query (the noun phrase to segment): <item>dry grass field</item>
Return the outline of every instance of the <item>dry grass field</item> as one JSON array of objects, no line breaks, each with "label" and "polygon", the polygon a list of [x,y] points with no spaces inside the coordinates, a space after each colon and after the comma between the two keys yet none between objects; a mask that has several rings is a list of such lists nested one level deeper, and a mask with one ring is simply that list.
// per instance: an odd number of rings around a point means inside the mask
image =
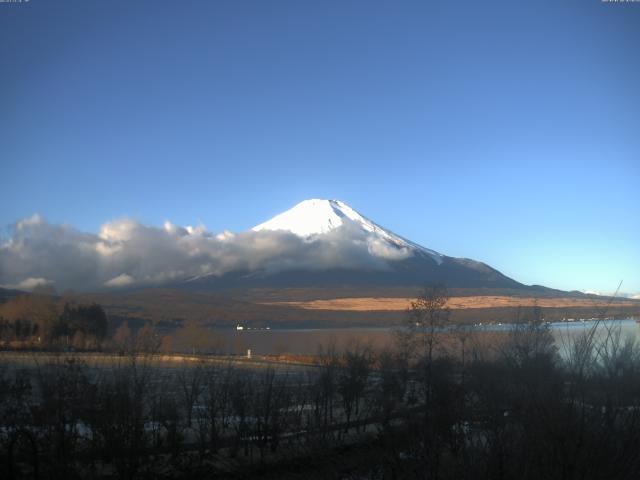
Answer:
[{"label": "dry grass field", "polygon": [[[568,308],[572,307],[603,308],[610,304],[606,300],[587,298],[546,298],[499,296],[464,296],[450,298],[447,306],[453,310],[485,308],[520,307]],[[322,299],[302,301],[289,301],[261,302],[265,305],[294,307],[309,310],[352,311],[402,311],[409,308],[412,298],[391,298],[385,297],[379,298],[366,297],[362,298],[348,298]],[[620,299],[615,301],[610,305],[631,307],[638,306],[638,302]]]},{"label": "dry grass field", "polygon": [[[84,294],[76,295],[66,294],[56,300],[60,310],[64,302],[83,304],[97,303],[105,309],[110,322],[111,335],[125,319],[135,331],[149,322],[163,334],[169,334],[179,330],[191,321],[209,327],[234,327],[239,323],[250,327],[329,328],[397,325],[406,320],[406,311],[422,289],[418,287],[376,287],[366,288],[344,287],[338,288],[263,289],[210,292],[193,292],[181,290],[153,288],[116,293]],[[543,308],[545,319],[557,321],[567,318],[588,318],[605,315],[619,318],[640,317],[640,300],[617,298],[613,301],[608,297],[588,296],[574,292],[561,292],[542,288],[536,291],[497,289],[451,289],[449,305],[454,322],[466,323],[483,322],[510,322],[522,314],[521,309],[530,309],[535,306]],[[9,319],[29,315],[32,307],[37,309],[37,300],[33,306],[25,295],[0,304],[0,316]]]}]

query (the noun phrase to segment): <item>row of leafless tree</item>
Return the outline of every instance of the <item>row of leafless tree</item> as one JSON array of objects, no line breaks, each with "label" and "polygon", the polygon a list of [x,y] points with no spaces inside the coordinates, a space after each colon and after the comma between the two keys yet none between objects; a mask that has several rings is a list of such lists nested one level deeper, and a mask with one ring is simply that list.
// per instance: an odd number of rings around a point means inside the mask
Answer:
[{"label": "row of leafless tree", "polygon": [[408,328],[399,335],[396,349],[375,352],[366,346],[354,345],[340,351],[329,345],[319,351],[314,366],[251,365],[218,358],[204,358],[176,367],[163,367],[152,350],[131,352],[97,368],[67,354],[30,368],[4,362],[0,376],[0,447],[2,478],[189,478],[207,475],[294,478],[296,472],[312,477],[404,478],[568,479],[635,478],[640,470],[640,353],[634,339],[624,339],[616,325],[598,322],[582,336],[558,346],[538,313],[522,320],[515,329],[488,339],[466,329],[446,329],[447,313],[442,292],[433,289],[415,303]]}]

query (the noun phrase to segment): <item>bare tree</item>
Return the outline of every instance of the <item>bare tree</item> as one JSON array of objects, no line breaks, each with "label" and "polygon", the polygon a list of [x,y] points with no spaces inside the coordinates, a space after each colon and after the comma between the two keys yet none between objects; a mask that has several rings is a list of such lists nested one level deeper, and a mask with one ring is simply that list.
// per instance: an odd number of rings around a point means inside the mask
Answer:
[{"label": "bare tree", "polygon": [[189,320],[178,333],[177,337],[179,342],[193,354],[202,353],[208,349],[212,344],[212,332],[200,323],[194,320]]},{"label": "bare tree", "polygon": [[409,331],[417,342],[421,351],[421,355],[426,359],[428,363],[432,363],[434,353],[438,340],[438,333],[448,324],[450,317],[450,310],[447,306],[449,296],[445,287],[440,285],[426,287],[416,299],[411,302],[409,320]]},{"label": "bare tree", "polygon": [[370,399],[376,403],[378,412],[381,417],[381,426],[383,430],[387,430],[390,426],[394,415],[404,402],[408,380],[408,364],[405,356],[389,351],[381,351],[377,357],[376,373],[379,377],[375,383],[375,393]]},{"label": "bare tree", "polygon": [[334,418],[334,399],[337,392],[337,379],[339,363],[339,357],[334,344],[331,344],[325,349],[320,346],[317,358],[319,369],[316,373],[316,377],[314,383],[315,399],[314,397],[315,409],[315,424],[320,428],[322,439],[326,440],[328,435],[331,430]]},{"label": "bare tree", "polygon": [[232,457],[237,455],[238,450],[242,445],[245,456],[249,456],[251,443],[250,442],[250,433],[253,421],[250,415],[250,405],[253,392],[253,376],[250,371],[245,371],[240,374],[237,371],[233,376],[231,386],[231,407],[233,418],[232,427],[234,431],[234,441],[230,452]]},{"label": "bare tree", "polygon": [[[220,439],[229,426],[231,411],[231,402],[232,388],[235,372],[234,367],[232,363],[227,363],[223,368],[219,368],[215,365],[210,365],[205,372],[205,386],[206,388],[203,400],[205,409],[205,414],[199,419],[202,423],[202,427],[206,429],[212,452],[217,452],[219,447]],[[203,431],[202,438],[206,438]]]},{"label": "bare tree", "polygon": [[13,375],[9,375],[5,366],[0,366],[0,423],[3,427],[0,431],[0,458],[6,458],[6,462],[0,462],[0,476],[10,479],[20,477],[22,473],[16,466],[16,458],[20,458],[22,453],[27,458],[33,469],[33,477],[37,479],[39,468],[39,455],[36,435],[27,427],[32,421],[31,414],[33,407],[31,399],[33,393],[31,378],[14,371]]},{"label": "bare tree", "polygon": [[180,393],[186,416],[186,423],[187,427],[191,428],[192,424],[193,409],[199,398],[202,392],[204,380],[204,368],[202,362],[198,362],[195,366],[188,366],[179,370],[177,377],[180,388]]},{"label": "bare tree", "polygon": [[75,463],[79,448],[83,441],[82,419],[86,416],[88,406],[86,401],[91,392],[91,386],[88,379],[84,363],[74,358],[66,358],[40,367],[37,371],[37,382],[41,398],[36,416],[46,439],[49,468],[57,475],[65,476],[70,474],[72,466]]},{"label": "bare tree", "polygon": [[160,350],[161,344],[161,338],[157,334],[154,327],[150,322],[146,322],[145,324],[137,333],[135,341],[136,346],[136,350],[149,354],[155,354]]},{"label": "bare tree", "polygon": [[113,337],[113,341],[116,347],[120,354],[124,354],[124,353],[132,350],[134,346],[133,337],[131,330],[129,326],[128,321],[124,321],[116,330]]},{"label": "bare tree", "polygon": [[153,394],[152,371],[148,357],[138,357],[135,351],[129,356],[115,365],[101,378],[98,385],[90,424],[97,450],[105,461],[112,462],[121,479],[130,479],[135,477],[144,463],[144,459],[147,454],[150,437],[144,426],[150,416],[151,403],[150,398]]},{"label": "bare tree", "polygon": [[270,368],[258,375],[251,406],[252,416],[254,420],[252,427],[254,437],[259,449],[261,461],[264,459],[266,448],[269,447],[271,452],[275,452],[279,444],[280,436],[284,429],[283,421],[285,417],[283,413],[288,405],[285,385],[286,381],[286,374],[282,380],[274,369]]},{"label": "bare tree", "polygon": [[367,348],[360,348],[357,344],[344,352],[342,358],[342,362],[337,381],[337,389],[342,398],[343,408],[346,417],[345,434],[349,429],[351,424],[352,414],[358,417],[361,400],[364,394],[367,381],[371,369],[372,359],[371,349]]}]

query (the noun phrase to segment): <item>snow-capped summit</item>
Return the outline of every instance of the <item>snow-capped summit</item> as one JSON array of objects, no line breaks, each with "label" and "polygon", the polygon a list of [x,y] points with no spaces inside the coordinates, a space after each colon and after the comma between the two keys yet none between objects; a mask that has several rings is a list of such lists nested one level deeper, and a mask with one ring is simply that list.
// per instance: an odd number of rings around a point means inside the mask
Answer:
[{"label": "snow-capped summit", "polygon": [[374,240],[382,242],[391,247],[398,249],[405,249],[413,253],[425,254],[431,257],[439,265],[442,261],[442,254],[421,246],[403,238],[384,228],[360,214],[348,205],[339,200],[309,199],[299,203],[292,208],[253,228],[253,231],[269,230],[274,231],[280,230],[287,231],[306,238],[325,234],[350,222],[362,230]]},{"label": "snow-capped summit", "polygon": [[[311,199],[300,202],[292,208],[253,228],[251,234],[238,236],[242,244],[243,260],[251,260],[252,248],[265,244],[272,252],[271,256],[258,255],[260,262],[245,262],[236,268],[220,274],[208,273],[193,278],[184,283],[185,288],[204,290],[219,288],[304,288],[349,286],[410,287],[439,284],[454,288],[524,288],[524,286],[484,263],[465,258],[454,258],[423,247],[382,227],[339,200]],[[302,239],[298,241],[284,235],[274,235],[274,232],[287,232]],[[229,252],[235,252],[230,243]],[[231,236],[229,242],[233,243],[235,237]]]},{"label": "snow-capped summit", "polygon": [[254,231],[269,230],[281,230],[290,232],[303,237],[326,233],[343,225],[343,218],[348,218],[356,221],[362,217],[347,205],[337,200],[309,199],[301,202],[290,209],[253,228]]}]

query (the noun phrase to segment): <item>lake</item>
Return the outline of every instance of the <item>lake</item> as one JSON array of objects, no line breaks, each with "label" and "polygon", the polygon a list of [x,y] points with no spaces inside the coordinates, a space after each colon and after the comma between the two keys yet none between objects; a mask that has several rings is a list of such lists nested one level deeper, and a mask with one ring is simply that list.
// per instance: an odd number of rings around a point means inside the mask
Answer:
[{"label": "lake", "polygon": [[[375,348],[388,348],[393,346],[396,338],[397,327],[363,328],[291,329],[246,329],[242,330],[220,329],[212,330],[220,353],[244,353],[249,349],[256,355],[269,355],[285,353],[314,355],[320,346],[334,345],[339,350],[356,345],[370,345]],[[586,332],[596,323],[592,320],[569,322],[556,322],[548,324],[560,350],[569,341]],[[629,335],[635,337],[640,331],[639,324],[632,318],[618,320],[604,320],[600,322],[597,331],[600,336],[609,329],[619,329],[622,339]],[[481,337],[490,334],[507,333],[514,328],[513,324],[472,325],[467,330]]]}]

